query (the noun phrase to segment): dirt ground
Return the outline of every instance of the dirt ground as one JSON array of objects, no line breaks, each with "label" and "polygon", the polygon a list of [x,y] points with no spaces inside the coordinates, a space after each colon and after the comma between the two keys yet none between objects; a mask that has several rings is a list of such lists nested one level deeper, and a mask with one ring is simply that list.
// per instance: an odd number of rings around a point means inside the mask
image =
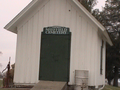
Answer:
[{"label": "dirt ground", "polygon": [[30,90],[32,88],[0,88],[0,90]]}]

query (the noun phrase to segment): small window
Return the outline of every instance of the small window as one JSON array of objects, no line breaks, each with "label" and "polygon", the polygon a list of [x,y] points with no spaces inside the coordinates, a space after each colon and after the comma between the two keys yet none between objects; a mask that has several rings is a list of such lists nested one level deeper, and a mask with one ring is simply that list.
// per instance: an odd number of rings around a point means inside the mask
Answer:
[{"label": "small window", "polygon": [[102,39],[101,46],[101,51],[100,55],[101,53],[100,58],[100,73],[102,76],[103,72],[103,51],[104,45],[104,41]]}]

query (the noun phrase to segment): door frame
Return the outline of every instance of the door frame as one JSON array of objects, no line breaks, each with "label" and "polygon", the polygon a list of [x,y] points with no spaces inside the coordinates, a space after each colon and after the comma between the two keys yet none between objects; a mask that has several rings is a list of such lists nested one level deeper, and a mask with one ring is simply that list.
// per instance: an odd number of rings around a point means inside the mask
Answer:
[{"label": "door frame", "polygon": [[[67,77],[67,82],[69,82],[70,74],[70,61],[71,49],[71,32],[69,32],[71,31],[67,32],[67,34],[69,37],[69,55],[68,68],[69,69],[67,73],[68,79]],[[39,61],[40,59],[39,64],[39,80],[42,80],[40,79],[40,75],[41,63],[41,58],[42,46],[42,39],[43,35],[47,35],[45,33],[45,27],[43,32],[41,32],[41,38],[40,51],[40,57]],[[59,35],[59,34],[52,34],[54,35]],[[47,34],[50,35],[51,35],[51,34]],[[60,34],[60,36],[61,35],[63,34]],[[64,33],[63,36],[65,35]],[[69,29],[69,28],[68,27],[68,29]]]}]

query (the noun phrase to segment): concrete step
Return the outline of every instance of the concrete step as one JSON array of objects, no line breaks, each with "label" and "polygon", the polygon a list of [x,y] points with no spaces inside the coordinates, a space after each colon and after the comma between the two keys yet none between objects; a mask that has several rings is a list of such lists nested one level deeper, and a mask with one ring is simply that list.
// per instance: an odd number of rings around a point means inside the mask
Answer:
[{"label": "concrete step", "polygon": [[35,85],[31,90],[66,90],[64,89],[68,90],[66,89],[67,87],[67,83],[66,82],[62,82],[52,81],[41,81]]}]

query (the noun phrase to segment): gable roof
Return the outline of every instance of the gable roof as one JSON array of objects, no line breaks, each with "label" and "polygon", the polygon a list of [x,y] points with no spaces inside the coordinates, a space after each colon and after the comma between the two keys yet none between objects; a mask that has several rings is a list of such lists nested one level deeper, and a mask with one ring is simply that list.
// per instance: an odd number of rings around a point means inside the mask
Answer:
[{"label": "gable roof", "polygon": [[[4,28],[12,32],[17,33],[17,25],[27,14],[41,3],[44,3],[42,2],[46,0],[32,0],[20,13],[7,24]],[[96,20],[94,16],[92,16],[90,12],[81,4],[80,3],[78,0],[70,0],[74,3],[75,3],[76,6],[80,9],[93,21],[96,26],[98,26],[98,27],[100,31],[104,36],[106,41],[111,45],[113,45],[111,40],[105,28],[102,24],[100,24],[98,20]]]}]

